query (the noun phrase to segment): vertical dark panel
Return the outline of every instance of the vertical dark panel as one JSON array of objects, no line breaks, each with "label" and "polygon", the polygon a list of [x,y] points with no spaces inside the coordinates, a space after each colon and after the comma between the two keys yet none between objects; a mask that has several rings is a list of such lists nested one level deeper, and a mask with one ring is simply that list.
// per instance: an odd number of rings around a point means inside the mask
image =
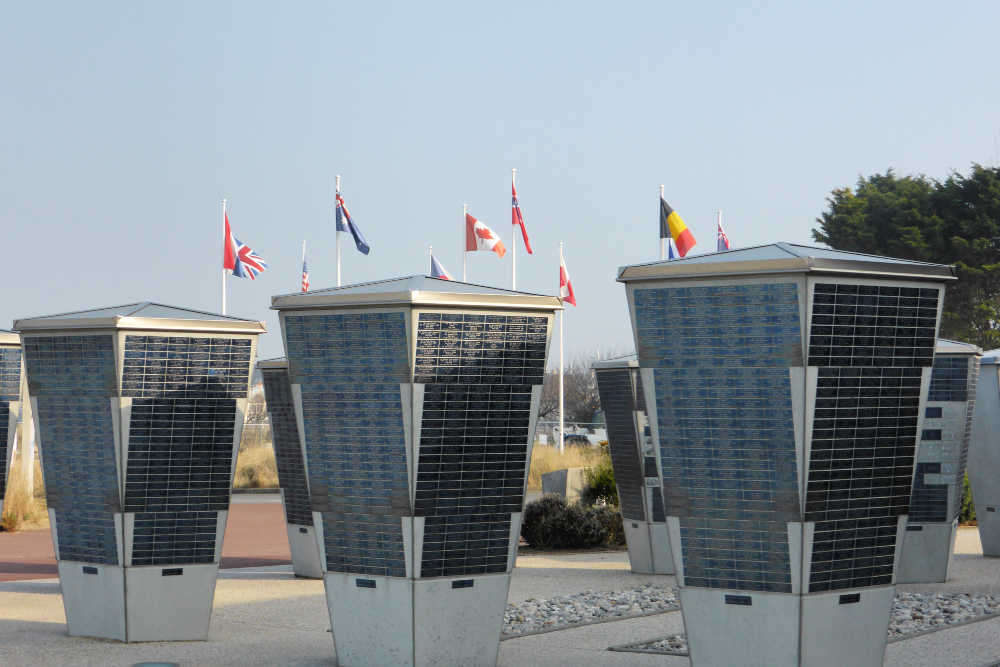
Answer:
[{"label": "vertical dark panel", "polygon": [[125,512],[135,512],[132,565],[160,565],[186,563],[210,563],[214,561],[218,511],[228,510],[233,470],[232,461],[235,434],[236,398],[246,398],[250,367],[251,343],[250,339],[128,335],[125,342],[122,396],[132,398],[125,486]]},{"label": "vertical dark panel", "polygon": [[284,318],[290,382],[300,384],[312,508],[323,513],[324,537],[329,571],[402,577],[406,575],[401,516],[411,516],[400,384],[410,382],[406,327],[403,312],[369,312],[348,314],[295,315]]},{"label": "vertical dark panel", "polygon": [[822,283],[815,285],[809,347],[809,366],[819,366],[807,490],[805,521],[816,521],[809,588],[813,592],[891,583],[898,516],[908,511],[916,443],[922,367],[932,366],[939,290],[881,285],[857,285]]},{"label": "vertical dark panel", "polygon": [[38,436],[45,464],[43,468],[48,506],[55,511],[59,559],[115,565],[119,563],[113,512],[121,511],[110,399],[116,394],[113,343],[111,335],[58,337],[30,336],[24,339],[25,361],[30,382],[30,393],[37,398]]},{"label": "vertical dark panel", "polygon": [[312,526],[313,520],[307,485],[305,468],[287,369],[265,369],[261,369],[267,406],[270,417],[272,435],[280,486],[283,491],[287,523]]},{"label": "vertical dark panel", "polygon": [[686,586],[782,592],[792,591],[786,522],[800,521],[789,367],[802,365],[797,289],[794,283],[702,287],[636,289],[634,295],[640,366],[654,369],[660,453],[666,515],[680,517],[682,554]]},{"label": "vertical dark panel", "polygon": [[956,477],[953,492],[952,510],[948,518],[949,522],[956,519],[960,513],[964,487],[964,481],[967,465],[978,380],[980,371],[979,357],[969,355],[968,361],[969,367],[968,378],[966,414],[959,454],[959,459],[956,471]]},{"label": "vertical dark panel", "polygon": [[642,521],[646,519],[643,500],[645,483],[639,445],[640,435],[636,433],[636,423],[634,412],[637,408],[634,398],[633,371],[628,366],[619,368],[595,370],[598,391],[606,422],[610,454],[623,518]]},{"label": "vertical dark panel", "polygon": [[422,577],[463,575],[506,572],[509,552],[511,514],[522,510],[530,416],[532,385],[541,385],[544,368],[548,317],[520,315],[491,315],[449,312],[445,313],[421,313],[418,324],[415,382],[425,384],[417,477],[415,515],[425,517],[421,572]]}]

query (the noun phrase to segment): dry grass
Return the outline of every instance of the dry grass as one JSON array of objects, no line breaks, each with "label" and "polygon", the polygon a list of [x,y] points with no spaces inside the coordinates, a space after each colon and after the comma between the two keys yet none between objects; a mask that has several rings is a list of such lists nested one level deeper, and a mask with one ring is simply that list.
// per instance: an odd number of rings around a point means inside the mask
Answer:
[{"label": "dry grass", "polygon": [[271,444],[267,444],[243,448],[239,451],[233,485],[234,488],[275,488],[279,486],[274,450]]},{"label": "dry grass", "polygon": [[0,530],[11,532],[19,530],[48,528],[49,524],[43,479],[39,459],[36,455],[34,462],[34,490],[29,493],[25,477],[22,473],[21,447],[12,462],[3,507],[3,514],[0,518]]},{"label": "dry grass", "polygon": [[528,483],[528,489],[537,490],[541,489],[541,475],[556,470],[575,467],[590,467],[594,465],[606,456],[599,447],[574,445],[565,447],[564,453],[560,454],[557,446],[542,445],[536,444],[532,450]]}]

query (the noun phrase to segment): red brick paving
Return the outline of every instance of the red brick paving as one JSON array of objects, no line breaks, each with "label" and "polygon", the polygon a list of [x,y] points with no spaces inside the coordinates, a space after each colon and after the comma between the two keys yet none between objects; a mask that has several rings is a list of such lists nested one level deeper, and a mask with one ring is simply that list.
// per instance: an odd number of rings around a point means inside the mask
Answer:
[{"label": "red brick paving", "polygon": [[[289,564],[291,560],[281,502],[236,503],[231,506],[224,542],[221,568],[233,568]],[[31,530],[12,533],[0,532],[0,581],[52,578],[57,576],[57,571],[50,530]]]}]

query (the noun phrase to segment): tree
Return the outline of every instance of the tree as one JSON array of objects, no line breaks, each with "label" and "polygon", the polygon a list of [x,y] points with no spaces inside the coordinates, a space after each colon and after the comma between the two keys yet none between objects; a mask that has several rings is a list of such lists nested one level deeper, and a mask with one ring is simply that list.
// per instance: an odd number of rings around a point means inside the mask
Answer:
[{"label": "tree", "polygon": [[859,178],[855,188],[836,188],[827,199],[828,207],[817,220],[820,228],[812,230],[813,238],[835,249],[955,265],[959,280],[947,286],[941,325],[941,336],[974,343],[988,349],[1000,347],[1000,179],[1000,168],[989,168],[974,164],[968,177],[954,172],[942,183],[920,176],[897,177],[891,169],[882,174]]},{"label": "tree", "polygon": [[[596,380],[591,365],[592,361],[576,361],[564,368],[564,399],[565,421],[569,423],[588,423],[592,421],[594,413],[601,407],[597,391]],[[559,412],[558,371],[545,374],[538,416],[540,420],[558,419]]]}]

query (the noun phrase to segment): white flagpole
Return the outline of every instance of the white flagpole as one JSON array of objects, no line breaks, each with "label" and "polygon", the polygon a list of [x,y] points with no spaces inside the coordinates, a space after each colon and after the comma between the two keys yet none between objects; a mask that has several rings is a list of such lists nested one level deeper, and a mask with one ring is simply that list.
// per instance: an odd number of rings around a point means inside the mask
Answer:
[{"label": "white flagpole", "polygon": [[[516,235],[513,229],[513,224],[512,226],[512,237],[511,241],[512,259],[512,290],[516,290],[516,249],[517,245],[516,240]],[[514,184],[516,172],[516,168],[512,168],[512,189],[514,188]]]},{"label": "white flagpole", "polygon": [[[660,241],[660,260],[664,260],[666,257],[666,249],[667,239],[661,236]],[[661,201],[664,197],[664,192],[665,186],[661,184],[659,187],[660,197]]]},{"label": "white flagpole", "polygon": [[463,282],[467,282],[467,246],[466,248],[467,238],[466,219],[468,207],[467,205],[463,204],[462,233],[462,247],[463,269]]},{"label": "white flagpole", "polygon": [[[341,287],[341,232],[336,225],[336,221],[335,219],[336,253],[336,280],[337,287]],[[338,173],[336,176],[336,194],[339,198],[341,187],[341,177]],[[338,202],[335,201],[335,207]]]},{"label": "white flagpole", "polygon": [[[222,282],[221,286],[222,290],[222,314],[226,316],[226,268],[222,267]],[[225,229],[226,213],[227,199],[222,199],[222,218],[224,237],[225,235]],[[225,237],[224,241],[227,245],[229,243],[229,239]],[[225,255],[226,248],[224,248],[224,259]]]},{"label": "white flagpole", "polygon": [[[559,310],[559,417],[560,421],[559,436],[559,450],[561,455],[564,451],[564,428],[565,424],[564,415],[564,349],[563,345],[564,341],[564,316],[565,308]],[[559,247],[560,269],[560,300],[562,300],[561,290],[563,257],[563,242],[560,242]]]},{"label": "white flagpole", "polygon": [[432,265],[433,259],[433,247],[430,243],[428,246],[429,259],[429,263],[428,266],[430,271],[430,266]]}]

